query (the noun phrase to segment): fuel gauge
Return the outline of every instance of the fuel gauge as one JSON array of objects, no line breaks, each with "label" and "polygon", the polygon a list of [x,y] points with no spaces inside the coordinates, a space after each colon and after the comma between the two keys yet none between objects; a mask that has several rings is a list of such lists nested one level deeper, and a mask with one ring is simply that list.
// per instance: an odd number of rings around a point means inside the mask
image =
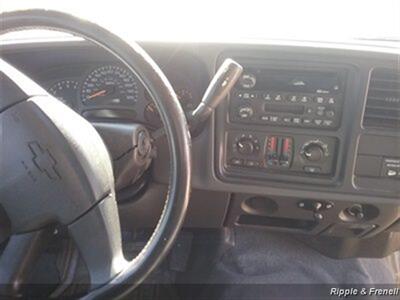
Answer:
[{"label": "fuel gauge", "polygon": [[55,83],[49,88],[48,92],[56,98],[65,104],[71,107],[75,105],[77,97],[78,97],[78,92],[79,82],[72,80],[62,80]]}]

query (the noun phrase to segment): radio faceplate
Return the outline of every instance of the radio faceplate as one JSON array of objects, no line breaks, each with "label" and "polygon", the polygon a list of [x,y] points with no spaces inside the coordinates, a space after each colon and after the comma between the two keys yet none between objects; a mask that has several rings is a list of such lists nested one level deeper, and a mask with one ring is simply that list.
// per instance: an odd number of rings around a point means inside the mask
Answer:
[{"label": "radio faceplate", "polygon": [[340,126],[344,94],[345,73],[330,71],[318,71],[280,70],[248,67],[235,87],[230,97],[229,120],[234,123],[239,123],[260,125],[289,126],[335,130]]}]

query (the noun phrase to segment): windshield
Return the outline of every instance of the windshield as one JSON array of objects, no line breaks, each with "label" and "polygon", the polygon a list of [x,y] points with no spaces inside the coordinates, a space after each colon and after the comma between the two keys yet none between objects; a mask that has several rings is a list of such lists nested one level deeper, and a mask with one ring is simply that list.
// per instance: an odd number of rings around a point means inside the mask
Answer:
[{"label": "windshield", "polygon": [[134,1],[121,0],[103,1],[87,1],[77,0],[59,1],[50,0],[44,1],[36,0],[1,0],[0,10],[12,10],[24,8],[44,8],[65,11],[96,22],[116,32],[138,40],[211,41],[223,41],[264,40],[269,39],[329,42],[381,41],[400,41],[400,0],[330,0],[326,1],[316,0],[291,1],[285,0],[276,1],[234,0],[214,0],[190,1],[166,0],[154,1],[150,0]]}]

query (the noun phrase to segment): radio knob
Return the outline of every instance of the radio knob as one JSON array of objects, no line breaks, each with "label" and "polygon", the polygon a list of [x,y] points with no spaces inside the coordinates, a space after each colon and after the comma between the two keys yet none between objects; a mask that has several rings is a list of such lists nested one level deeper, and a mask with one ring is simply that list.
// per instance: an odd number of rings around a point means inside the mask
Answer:
[{"label": "radio knob", "polygon": [[244,73],[240,79],[240,83],[242,87],[242,88],[249,89],[253,88],[256,84],[256,79],[255,75],[254,75],[250,73],[246,73],[245,75]]},{"label": "radio knob", "polygon": [[250,118],[253,114],[254,113],[252,108],[247,106],[245,107],[240,107],[238,111],[238,114],[241,119],[246,119]]},{"label": "radio knob", "polygon": [[250,155],[254,153],[255,147],[253,141],[247,138],[243,138],[238,141],[237,142],[237,149],[240,154],[246,155]]},{"label": "radio knob", "polygon": [[309,143],[304,145],[302,152],[303,155],[305,159],[311,162],[316,162],[320,161],[324,158],[325,154],[324,146],[319,143],[315,142],[311,142]]}]

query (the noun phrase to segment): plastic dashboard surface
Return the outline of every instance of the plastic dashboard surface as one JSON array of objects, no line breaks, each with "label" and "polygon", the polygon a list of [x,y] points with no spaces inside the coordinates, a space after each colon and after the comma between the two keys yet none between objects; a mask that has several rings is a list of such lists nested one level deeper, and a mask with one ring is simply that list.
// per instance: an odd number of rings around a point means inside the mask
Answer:
[{"label": "plastic dashboard surface", "polygon": [[[373,178],[374,185],[361,183],[355,174],[355,168],[360,136],[370,134],[395,140],[393,151],[395,157],[398,152],[399,131],[365,128],[362,124],[365,104],[371,70],[378,67],[396,69],[399,53],[399,49],[341,45],[294,43],[240,44],[230,43],[187,43],[183,44],[171,43],[141,43],[144,47],[165,70],[168,77],[174,83],[175,77],[183,77],[190,86],[190,92],[194,101],[200,101],[202,93],[215,70],[224,57],[232,57],[244,63],[265,65],[269,68],[299,70],[328,70],[337,69],[346,73],[345,86],[339,126],[330,130],[320,130],[316,128],[301,128],[297,126],[279,126],[271,124],[255,125],[233,123],[228,116],[230,99],[220,106],[201,134],[193,139],[194,168],[193,185],[196,189],[229,192],[242,192],[301,198],[338,200],[364,202],[398,203],[399,199],[398,181],[394,179]],[[228,170],[225,157],[227,130],[251,133],[262,133],[263,140],[267,136],[288,137],[296,135],[317,139],[325,137],[334,139],[335,148],[331,171],[328,175],[282,172],[278,170],[254,172]],[[67,71],[69,62],[78,60],[80,64],[84,62],[92,66],[82,73],[82,78],[95,68],[114,61],[100,52],[94,51],[82,42],[45,43],[9,45],[2,47],[2,56],[19,65],[31,75],[37,77],[39,82],[47,82],[49,87],[53,82],[40,76],[45,66],[51,68],[58,65],[60,72]],[[154,179],[166,184],[168,176],[168,148],[161,145],[158,157],[154,162]],[[144,111],[149,102],[145,99],[142,105],[136,105],[139,109],[134,121],[146,123]],[[32,61],[30,54],[33,50],[37,55],[38,60]],[[135,108],[124,106],[122,110],[127,111]],[[379,188],[381,184],[386,188]],[[144,91],[141,97],[145,97]]]}]

